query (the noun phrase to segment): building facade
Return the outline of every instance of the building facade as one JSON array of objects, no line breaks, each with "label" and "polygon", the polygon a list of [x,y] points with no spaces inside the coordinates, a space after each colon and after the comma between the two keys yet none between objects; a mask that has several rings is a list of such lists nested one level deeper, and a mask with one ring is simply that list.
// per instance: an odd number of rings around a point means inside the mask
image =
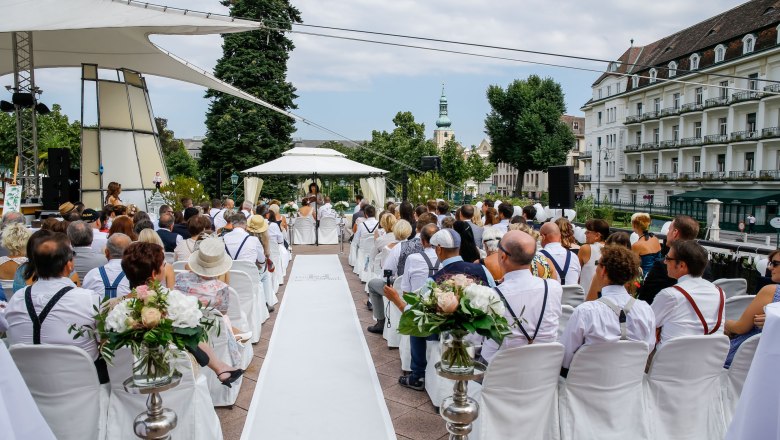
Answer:
[{"label": "building facade", "polygon": [[441,150],[446,142],[454,137],[454,131],[451,127],[452,123],[448,115],[448,101],[445,95],[443,84],[442,87],[442,92],[439,104],[439,116],[436,122],[436,128],[434,131],[434,140],[439,150]]},{"label": "building facade", "polygon": [[705,199],[716,198],[722,201],[721,224],[733,228],[750,213],[756,214],[758,227],[767,227],[768,220],[777,215],[780,198],[780,35],[780,8],[774,9],[775,0],[754,0],[643,47],[629,47],[592,86],[593,96],[582,108],[585,113],[585,151],[581,156],[585,170],[580,179],[586,193],[603,202],[635,206],[647,204],[664,207],[670,214],[685,213],[706,221]]}]

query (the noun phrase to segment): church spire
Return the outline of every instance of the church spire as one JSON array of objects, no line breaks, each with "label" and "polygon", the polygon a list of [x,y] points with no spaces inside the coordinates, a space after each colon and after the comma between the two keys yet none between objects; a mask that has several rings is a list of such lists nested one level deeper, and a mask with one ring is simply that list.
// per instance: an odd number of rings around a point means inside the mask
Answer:
[{"label": "church spire", "polygon": [[440,129],[448,129],[451,125],[451,121],[448,116],[448,105],[444,90],[444,83],[442,83],[442,92],[440,100],[439,111],[439,117],[436,122],[436,126]]}]

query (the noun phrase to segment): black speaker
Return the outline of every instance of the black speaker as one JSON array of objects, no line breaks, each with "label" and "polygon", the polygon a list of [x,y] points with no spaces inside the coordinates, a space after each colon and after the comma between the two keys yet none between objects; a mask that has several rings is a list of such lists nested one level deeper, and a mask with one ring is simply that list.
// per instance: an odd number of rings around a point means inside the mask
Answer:
[{"label": "black speaker", "polygon": [[549,207],[552,209],[572,209],[575,207],[574,200],[574,170],[573,166],[554,166],[547,169],[548,175],[549,197]]},{"label": "black speaker", "polygon": [[48,151],[48,171],[49,177],[60,178],[67,178],[70,174],[70,150],[63,148],[50,148]]},{"label": "black speaker", "polygon": [[76,202],[81,200],[80,189],[80,169],[69,169],[69,184],[68,201]]},{"label": "black speaker", "polygon": [[440,171],[441,167],[441,160],[440,156],[423,156],[421,159],[421,171]]},{"label": "black speaker", "polygon": [[42,198],[43,210],[57,210],[61,204],[69,200],[70,186],[69,181],[67,177],[44,177],[42,180]]}]

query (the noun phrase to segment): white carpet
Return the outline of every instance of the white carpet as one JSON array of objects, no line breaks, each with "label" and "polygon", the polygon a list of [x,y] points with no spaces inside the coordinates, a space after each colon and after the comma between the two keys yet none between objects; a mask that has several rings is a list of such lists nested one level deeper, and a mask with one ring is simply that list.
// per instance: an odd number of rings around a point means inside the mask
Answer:
[{"label": "white carpet", "polygon": [[267,354],[258,379],[241,439],[282,440],[300,439],[379,440],[396,438],[388,410],[341,265],[336,255],[295,256],[295,258]]}]

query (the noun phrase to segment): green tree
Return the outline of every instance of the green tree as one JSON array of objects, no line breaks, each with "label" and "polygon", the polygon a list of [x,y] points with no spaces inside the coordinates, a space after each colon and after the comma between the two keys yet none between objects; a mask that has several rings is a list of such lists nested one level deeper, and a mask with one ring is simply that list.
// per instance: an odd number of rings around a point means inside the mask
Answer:
[{"label": "green tree", "polygon": [[[294,46],[283,30],[290,30],[293,23],[301,22],[300,12],[286,0],[223,0],[222,4],[230,7],[231,16],[270,22],[270,28],[248,32],[225,34],[223,38],[223,54],[215,68],[215,76],[279,108],[287,110],[297,108],[293,102],[296,97],[294,85],[286,81],[288,57]],[[291,118],[256,104],[210,89],[206,95],[211,101],[206,117],[207,136],[201,152],[200,164],[202,179],[208,192],[217,196],[218,179],[221,171],[223,192],[229,186],[228,179],[231,173],[278,158],[291,145],[291,136],[295,129]],[[273,177],[265,180],[262,192],[264,196],[288,195],[290,179]]]},{"label": "green tree", "polygon": [[[71,168],[75,169],[79,168],[80,160],[80,136],[81,130],[79,121],[70,122],[68,117],[63,113],[60,104],[53,104],[49,115],[37,115],[39,163],[40,170],[45,172],[49,148],[66,148],[70,150]],[[14,113],[0,113],[0,165],[13,169],[15,158],[17,154],[16,121]]]},{"label": "green tree", "polygon": [[566,109],[561,86],[550,78],[543,79],[533,74],[526,80],[514,80],[505,90],[497,85],[490,86],[487,91],[487,98],[492,110],[485,119],[486,132],[491,138],[492,149],[490,159],[495,164],[501,162],[509,164],[519,170],[513,195],[521,195],[524,175],[527,171],[544,170],[550,166],[561,165],[565,163],[567,152],[573,147],[574,137],[569,127],[560,120]]},{"label": "green tree", "polygon": [[167,119],[163,118],[155,118],[155,122],[160,139],[162,153],[169,176],[172,179],[176,177],[182,177],[199,178],[198,165],[197,161],[187,152],[183,142],[179,139],[176,139],[173,131],[167,128]]},{"label": "green tree", "polygon": [[446,141],[439,154],[441,158],[441,168],[440,175],[445,181],[461,189],[463,184],[468,178],[468,168],[464,154],[464,150],[456,140],[452,137]]},{"label": "green tree", "polygon": [[468,178],[472,179],[476,183],[478,184],[488,179],[495,172],[495,168],[492,164],[481,157],[472,146],[472,150],[466,160]]},{"label": "green tree", "polygon": [[409,200],[413,205],[421,204],[425,204],[427,200],[441,198],[446,186],[445,182],[439,174],[434,172],[427,172],[422,174],[410,177],[409,188]]}]

